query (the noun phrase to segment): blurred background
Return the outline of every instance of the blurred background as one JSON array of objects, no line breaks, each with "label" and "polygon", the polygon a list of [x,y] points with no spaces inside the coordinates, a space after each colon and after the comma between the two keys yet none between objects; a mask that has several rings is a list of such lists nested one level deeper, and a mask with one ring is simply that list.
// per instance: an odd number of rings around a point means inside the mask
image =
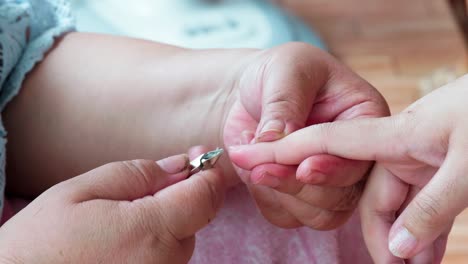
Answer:
[{"label": "blurred background", "polygon": [[[464,74],[467,69],[466,51],[468,36],[468,20],[465,0],[343,0],[339,1],[319,0],[271,0],[289,12],[287,13],[261,0],[140,0],[131,5],[126,0],[73,0],[73,4],[78,17],[78,29],[84,31],[103,32],[144,38],[194,48],[231,47],[245,47],[266,48],[289,41],[305,41],[328,50],[381,91],[389,103],[393,113],[397,113],[425,94]],[[444,264],[468,263],[468,211],[458,217],[451,234]]]}]

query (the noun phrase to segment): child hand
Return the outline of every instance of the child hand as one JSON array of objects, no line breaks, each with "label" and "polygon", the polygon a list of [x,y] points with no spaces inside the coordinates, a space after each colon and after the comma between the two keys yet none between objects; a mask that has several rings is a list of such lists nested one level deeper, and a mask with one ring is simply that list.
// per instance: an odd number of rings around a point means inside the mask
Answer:
[{"label": "child hand", "polygon": [[[306,44],[292,43],[264,51],[239,49],[231,50],[187,50],[156,43],[125,38],[81,33],[71,33],[62,38],[37,67],[28,76],[19,95],[9,104],[3,115],[8,133],[7,173],[9,177],[8,192],[18,196],[36,196],[56,183],[112,161],[139,158],[157,160],[171,153],[181,152],[196,143],[211,147],[236,145],[255,136],[258,142],[274,140],[303,127],[323,122],[388,115],[388,109],[379,92],[323,51]],[[361,192],[362,178],[372,163],[348,160],[328,155],[316,155],[310,168],[311,176],[298,180],[294,177],[295,167],[276,164],[263,165],[254,169],[250,178],[244,177],[263,214],[273,223],[285,227],[305,225],[321,229],[331,228],[344,221],[355,206]],[[236,185],[239,180],[229,160],[219,160],[225,172],[227,185]],[[264,176],[266,172],[276,176],[280,183],[276,188],[260,187],[269,184]],[[297,215],[298,210],[303,204],[312,215]]]},{"label": "child hand", "polygon": [[178,155],[157,162],[146,160],[137,160],[111,163],[56,185],[45,192],[0,228],[0,260],[5,263],[188,263],[194,248],[194,234],[213,219],[222,202],[224,194],[224,185],[220,171],[216,169],[201,172],[183,181],[188,175],[188,158],[184,155]]},{"label": "child hand", "polygon": [[[258,142],[274,141],[301,128],[321,123],[342,120],[385,116],[390,113],[383,98],[373,87],[325,52],[306,44],[292,43],[251,55],[252,59],[247,60],[238,78],[236,85],[237,98],[227,117],[224,128],[224,143],[228,146],[248,144],[254,139]],[[371,162],[349,160],[326,154],[311,156],[307,170],[309,174],[296,178],[295,174],[298,163],[286,166],[274,163],[268,164],[256,164],[243,170],[237,169],[238,173],[249,188],[264,216],[272,223],[282,227],[295,227],[304,225],[319,229],[331,229],[343,223],[353,211],[361,194],[364,176],[371,166]]]}]

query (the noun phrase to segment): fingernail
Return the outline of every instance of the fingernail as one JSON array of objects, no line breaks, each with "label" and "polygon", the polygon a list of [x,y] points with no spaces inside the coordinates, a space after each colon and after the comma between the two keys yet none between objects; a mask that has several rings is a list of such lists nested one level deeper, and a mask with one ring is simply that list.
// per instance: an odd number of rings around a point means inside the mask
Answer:
[{"label": "fingernail", "polygon": [[187,168],[189,163],[188,156],[184,154],[180,155],[178,155],[169,157],[158,161],[156,162],[160,167],[161,169],[167,173],[172,174],[178,173],[183,171]]},{"label": "fingernail", "polygon": [[273,188],[279,187],[281,183],[280,179],[272,175],[267,172],[262,172],[257,178],[255,175],[251,175],[252,179],[252,183],[256,184],[261,185],[267,186]]},{"label": "fingernail", "polygon": [[416,238],[404,227],[401,227],[390,241],[389,245],[389,249],[393,255],[400,258],[407,258],[416,247],[418,242]]},{"label": "fingernail", "polygon": [[273,141],[282,138],[284,135],[285,123],[279,120],[268,120],[262,128],[260,133],[258,137],[257,138],[257,142],[264,142]]}]

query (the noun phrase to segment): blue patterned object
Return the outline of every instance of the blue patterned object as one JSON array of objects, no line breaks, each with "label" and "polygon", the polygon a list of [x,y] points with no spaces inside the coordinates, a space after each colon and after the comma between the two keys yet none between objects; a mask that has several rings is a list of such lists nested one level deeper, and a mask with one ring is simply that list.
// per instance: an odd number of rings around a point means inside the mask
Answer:
[{"label": "blue patterned object", "polygon": [[315,33],[298,18],[288,14],[268,0],[220,0],[216,1],[200,0],[141,0],[136,4],[130,5],[127,0],[73,0],[73,7],[77,17],[77,29],[81,31],[104,33],[128,36],[162,42],[190,48],[267,48],[288,42],[295,41],[307,42],[325,50],[325,45]]},{"label": "blue patterned object", "polygon": [[[64,0],[0,0],[0,111],[3,111],[7,103],[17,94],[26,75],[53,45],[55,38],[74,29],[74,21],[71,15],[68,1]],[[4,200],[5,176],[5,156],[6,134],[0,115],[0,218]]]}]

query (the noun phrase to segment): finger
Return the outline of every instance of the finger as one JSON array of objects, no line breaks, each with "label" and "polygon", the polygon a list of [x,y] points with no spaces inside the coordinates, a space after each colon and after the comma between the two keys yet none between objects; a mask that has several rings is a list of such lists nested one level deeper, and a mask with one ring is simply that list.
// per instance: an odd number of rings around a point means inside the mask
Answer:
[{"label": "finger", "polygon": [[168,233],[178,240],[182,240],[192,236],[212,220],[221,206],[225,193],[225,186],[222,174],[219,169],[212,169],[200,172],[185,180],[161,190],[154,195],[154,199],[145,200],[148,202],[146,213],[149,219],[160,219],[160,221],[153,221],[154,225],[153,230],[160,230],[162,226],[167,228]]},{"label": "finger", "polygon": [[304,225],[318,230],[330,230],[335,228],[343,224],[351,215],[353,211],[331,211],[316,207],[313,206],[290,195],[281,193],[277,193],[280,199],[279,200],[284,208],[288,208],[288,212]]},{"label": "finger", "polygon": [[[416,264],[435,263],[434,261],[435,255],[435,251],[434,244],[433,244],[431,245],[430,245],[422,251],[413,257],[409,259],[405,260],[407,264]],[[411,186],[405,201],[400,208],[399,212],[401,213],[411,202],[417,195],[421,190],[421,187],[417,186]]]},{"label": "finger", "polygon": [[361,180],[366,174],[372,163],[368,162],[351,160],[328,155],[325,155],[316,155],[308,158],[301,162],[297,170],[296,177],[299,181],[308,184],[327,186],[342,187],[349,186]]},{"label": "finger", "polygon": [[407,135],[412,122],[408,122],[406,117],[396,116],[389,117],[366,119],[360,119],[344,121],[339,121],[306,127],[291,134],[275,142],[264,143],[260,143],[252,145],[232,146],[229,150],[229,154],[232,161],[237,165],[245,169],[250,169],[264,163],[277,163],[287,165],[291,165],[298,164],[307,158],[319,154],[328,154],[356,160],[373,160],[390,159],[406,155],[407,151],[407,142],[412,139]]},{"label": "finger", "polygon": [[[296,130],[305,126],[309,114],[311,110],[317,93],[321,89],[326,85],[328,77],[327,56],[322,55],[323,52],[308,45],[304,50],[308,53],[316,53],[314,62],[305,59],[302,53],[300,58],[298,53],[291,53],[288,44],[275,49],[276,54],[288,53],[287,59],[279,61],[274,59],[282,56],[273,56],[264,67],[262,78],[262,95],[261,116],[256,136],[257,142],[274,141]],[[300,48],[306,45],[296,45]]]},{"label": "finger", "polygon": [[298,193],[304,184],[296,180],[296,166],[288,166],[276,164],[263,164],[256,167],[251,171],[250,180],[252,184],[261,185],[273,188],[278,191],[286,193],[293,194]]},{"label": "finger", "polygon": [[[434,247],[433,245],[429,245],[429,246],[419,253],[413,257],[409,259],[405,260],[407,264],[417,264],[434,263]],[[397,215],[403,211],[411,202],[417,195],[421,190],[422,189],[418,186],[411,186],[408,194],[405,201],[400,208],[399,213],[397,213]]]},{"label": "finger", "polygon": [[449,224],[449,225],[439,237],[435,240],[433,244],[428,246],[428,248],[424,250],[411,259],[408,263],[414,264],[418,264],[433,263],[438,264],[442,262],[445,252],[448,240],[448,238],[453,222]]},{"label": "finger", "polygon": [[444,257],[448,241],[449,234],[453,225],[453,221],[442,234],[439,238],[437,238],[434,244],[434,263],[441,263]]},{"label": "finger", "polygon": [[297,194],[293,195],[298,199],[305,202],[310,205],[319,208],[332,211],[349,211],[355,209],[361,196],[364,185],[363,181],[355,184],[351,186],[340,188],[330,187],[326,187],[310,185],[305,185]]},{"label": "finger", "polygon": [[[349,212],[355,208],[361,195],[363,187],[363,182],[344,188],[338,188],[324,187],[309,185],[305,185],[301,188],[296,189],[296,188],[289,189],[289,195],[294,195],[297,199],[302,201],[315,208],[336,211],[345,211]],[[271,189],[258,186],[249,186],[252,195],[255,199],[264,217],[274,224],[281,227],[297,227],[299,224],[295,216],[291,215],[285,208],[277,199],[277,193]]]},{"label": "finger", "polygon": [[[450,231],[453,224],[453,220],[445,229],[443,233],[431,244],[425,249],[423,251],[407,261],[409,263],[441,263],[442,259],[443,259]],[[409,203],[414,199],[417,194],[421,189],[413,186],[411,189],[410,194],[405,202],[406,206],[405,204],[402,208],[406,208]]]},{"label": "finger", "polygon": [[407,184],[404,183],[381,165],[377,163],[371,172],[359,206],[363,236],[370,254],[376,263],[403,263],[402,260],[392,255],[388,248],[388,236],[391,226],[396,218],[396,214],[405,201],[409,189]]},{"label": "finger", "polygon": [[93,199],[125,200],[131,201],[145,196],[154,194],[159,190],[177,182],[188,176],[188,159],[187,155],[177,155],[156,162],[148,160],[136,160],[111,163],[100,167],[70,180],[69,185],[73,190],[74,195],[73,199],[77,202],[87,201]]},{"label": "finger", "polygon": [[302,226],[301,222],[300,222],[284,208],[282,204],[279,202],[276,191],[270,188],[262,186],[251,185],[247,185],[252,196],[255,199],[257,206],[264,217],[267,220],[272,224],[282,228],[296,228]]},{"label": "finger", "polygon": [[468,185],[465,179],[467,170],[466,163],[463,159],[465,155],[463,151],[451,150],[447,155],[446,159],[431,181],[422,189],[401,214],[393,226],[390,233],[389,247],[393,254],[400,257],[407,258],[413,257],[435,241],[459,213],[466,207],[468,196],[466,192]]}]

